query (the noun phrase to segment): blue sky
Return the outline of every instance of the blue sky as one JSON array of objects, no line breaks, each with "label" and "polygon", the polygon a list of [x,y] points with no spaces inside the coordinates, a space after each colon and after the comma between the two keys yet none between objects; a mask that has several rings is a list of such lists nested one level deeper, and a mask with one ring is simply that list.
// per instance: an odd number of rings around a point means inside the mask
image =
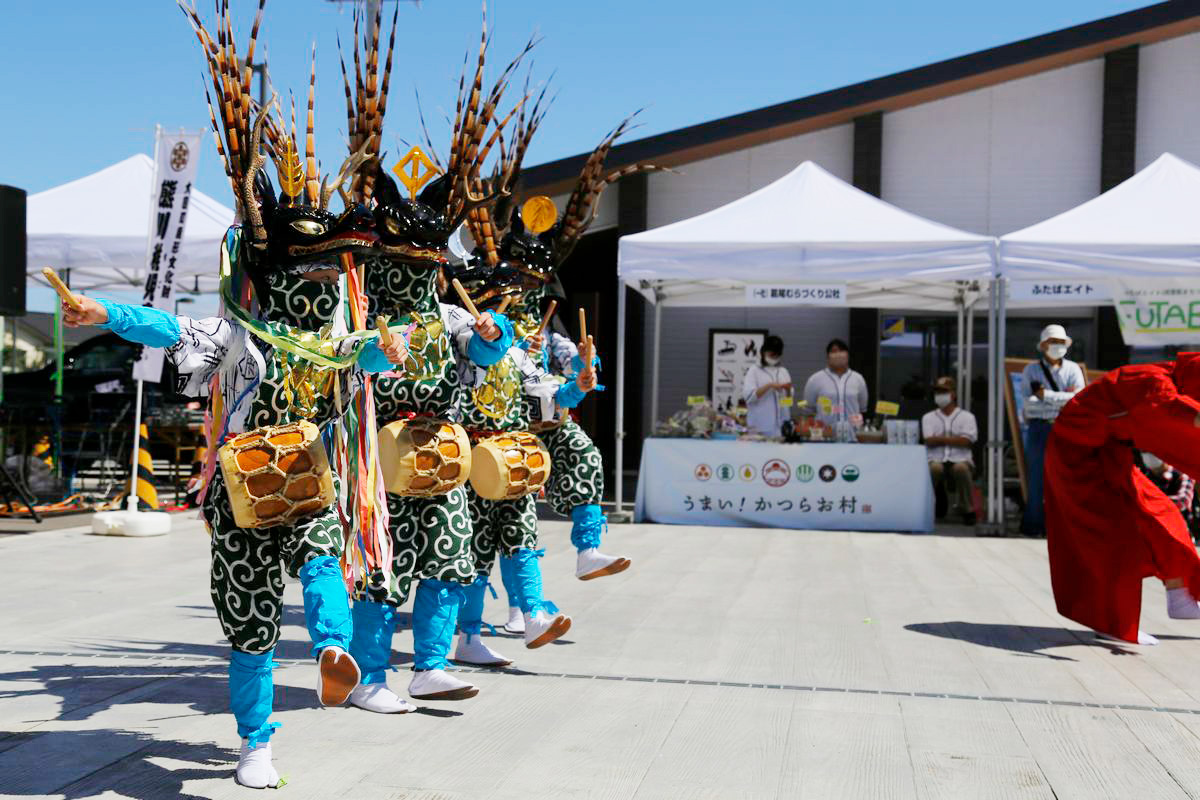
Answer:
[{"label": "blue sky", "polygon": [[[534,32],[543,37],[532,57],[535,79],[551,75],[558,96],[525,161],[534,164],[585,151],[626,114],[645,105],[635,138],[795,98],[1141,7],[1148,3],[1113,0],[1011,0],[999,4],[953,0],[847,0],[817,3],[800,0],[741,0],[732,3],[701,0],[491,0],[488,15],[495,32],[491,63],[498,68]],[[150,153],[155,125],[208,129],[199,46],[173,0],[56,0],[42,3],[23,0],[3,3],[4,36],[0,54],[0,108],[0,182],[36,192],[99,169],[136,152]],[[401,2],[399,39],[385,130],[385,147],[393,155],[402,148],[396,137],[419,137],[413,89],[418,89],[436,144],[448,138],[442,112],[451,110],[464,54],[477,46],[481,11],[477,0],[426,0],[419,5]],[[326,170],[334,169],[344,156],[345,115],[335,33],[351,38],[350,6],[321,0],[268,0],[262,37],[276,89],[305,91],[310,47],[317,46],[317,149]],[[207,146],[197,187],[230,206],[231,196],[213,147]],[[255,0],[232,0],[239,46],[245,43]],[[198,0],[199,8],[211,19],[211,0]]]}]

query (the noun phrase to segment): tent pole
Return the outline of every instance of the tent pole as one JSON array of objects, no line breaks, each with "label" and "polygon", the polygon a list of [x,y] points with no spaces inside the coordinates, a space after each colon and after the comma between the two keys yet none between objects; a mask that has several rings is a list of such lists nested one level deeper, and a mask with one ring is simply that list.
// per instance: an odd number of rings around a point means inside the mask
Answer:
[{"label": "tent pole", "polygon": [[143,385],[142,379],[138,379],[137,383],[133,429],[131,463],[131,474],[127,504],[128,511],[137,512],[139,508],[137,489],[137,483],[139,459],[141,415],[142,409]]},{"label": "tent pole", "polygon": [[996,394],[994,386],[996,374],[995,365],[995,343],[996,327],[995,323],[996,283],[994,278],[989,285],[988,333],[987,396],[988,419],[985,463],[987,467],[987,521],[990,526],[996,522],[995,504],[995,468],[994,451],[996,412]]},{"label": "tent pole", "polygon": [[1006,342],[1006,279],[1000,275],[997,280],[998,291],[997,336],[997,346],[996,404],[998,410],[996,427],[997,441],[996,451],[998,495],[997,500],[997,522],[1002,533],[1005,521],[1004,498],[1004,444],[1005,416],[1004,391],[1007,378],[1005,366]]},{"label": "tent pole", "polygon": [[660,372],[661,324],[662,314],[662,306],[657,297],[657,292],[654,307],[653,352],[652,364],[651,409],[651,429],[658,421]]},{"label": "tent pole", "polygon": [[971,410],[972,397],[973,355],[974,340],[973,336],[974,326],[975,300],[966,308],[966,323],[965,340],[966,344],[965,363],[965,384],[963,388],[964,392],[964,406],[967,410]]},{"label": "tent pole", "polygon": [[964,378],[964,354],[965,313],[964,294],[961,288],[956,301],[957,308],[956,343],[957,347],[956,358],[956,376],[957,396],[960,404],[963,400]]},{"label": "tent pole", "polygon": [[614,485],[614,496],[617,513],[623,513],[623,445],[625,433],[624,429],[626,334],[627,289],[623,281],[618,276],[617,301],[617,347],[615,415],[614,424],[615,430]]}]

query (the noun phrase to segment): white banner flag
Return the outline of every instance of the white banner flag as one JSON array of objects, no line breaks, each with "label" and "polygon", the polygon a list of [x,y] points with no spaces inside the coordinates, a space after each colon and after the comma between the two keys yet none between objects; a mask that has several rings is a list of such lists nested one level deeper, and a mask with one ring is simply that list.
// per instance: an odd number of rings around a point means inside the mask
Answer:
[{"label": "white banner flag", "polygon": [[[196,176],[202,136],[200,132],[168,133],[159,128],[156,134],[155,166],[150,207],[146,278],[142,304],[173,312],[173,300],[175,264],[182,242],[191,190]],[[163,351],[159,348],[144,347],[132,370],[134,379],[156,382],[162,378]]]},{"label": "white banner flag", "polygon": [[1124,342],[1130,346],[1200,344],[1200,287],[1194,279],[1150,279],[1140,278],[1135,280],[1113,280],[1114,300]]}]

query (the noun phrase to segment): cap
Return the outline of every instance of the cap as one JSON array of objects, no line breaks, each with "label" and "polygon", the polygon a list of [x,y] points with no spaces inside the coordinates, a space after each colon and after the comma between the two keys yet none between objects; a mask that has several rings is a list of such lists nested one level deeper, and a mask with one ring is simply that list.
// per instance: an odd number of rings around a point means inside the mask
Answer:
[{"label": "cap", "polygon": [[1059,324],[1050,324],[1042,329],[1039,341],[1039,345],[1050,339],[1063,339],[1069,347],[1072,343],[1072,339],[1067,334],[1064,327]]},{"label": "cap", "polygon": [[956,382],[954,378],[949,376],[943,376],[936,379],[932,386],[935,391],[956,391]]}]

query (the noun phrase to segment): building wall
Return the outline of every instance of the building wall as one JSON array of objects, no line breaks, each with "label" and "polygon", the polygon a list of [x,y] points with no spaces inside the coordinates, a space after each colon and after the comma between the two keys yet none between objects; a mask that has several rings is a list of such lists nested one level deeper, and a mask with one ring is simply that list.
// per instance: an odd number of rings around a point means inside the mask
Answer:
[{"label": "building wall", "polygon": [[1200,85],[1200,34],[1190,34],[1141,48],[1139,55],[1136,166],[1140,170],[1165,152],[1170,152],[1195,164],[1200,164],[1200,100],[1197,96],[1197,89]]},{"label": "building wall", "polygon": [[1098,59],[883,115],[882,199],[918,214],[969,231],[998,235],[1020,229],[1072,208],[1098,194],[1103,80],[1103,61]]}]

